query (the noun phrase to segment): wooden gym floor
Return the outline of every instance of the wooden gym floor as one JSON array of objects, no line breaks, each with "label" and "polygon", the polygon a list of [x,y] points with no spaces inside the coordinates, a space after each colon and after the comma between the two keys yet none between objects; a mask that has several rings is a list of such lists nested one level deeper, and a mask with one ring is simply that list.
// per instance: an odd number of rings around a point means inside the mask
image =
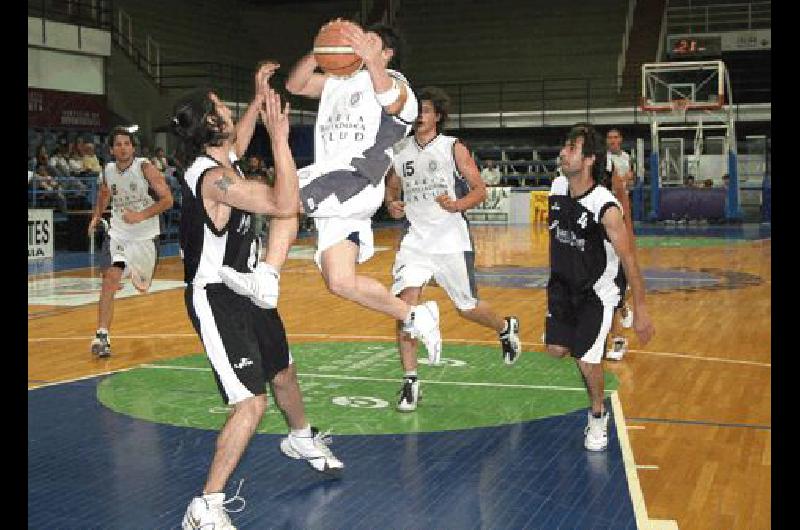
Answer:
[{"label": "wooden gym floor", "polygon": [[[618,394],[627,422],[627,430],[648,514],[653,519],[675,520],[682,529],[723,528],[770,529],[771,461],[771,296],[771,243],[769,238],[743,238],[713,232],[699,244],[699,237],[683,237],[680,230],[663,233],[656,230],[644,236],[637,228],[642,240],[637,256],[650,286],[647,304],[657,329],[655,338],[643,348],[629,330],[630,351],[621,362],[605,362],[605,367],[619,378]],[[77,305],[29,305],[28,383],[30,389],[201,352],[202,348],[186,316],[181,288],[173,288],[149,294],[116,299],[112,331],[113,357],[105,362],[91,358],[88,347],[96,325],[96,303]],[[473,226],[480,295],[501,313],[519,316],[525,351],[541,351],[546,291],[540,287],[547,265],[547,234],[545,226]],[[290,259],[283,270],[280,309],[291,342],[391,340],[394,333],[393,321],[328,294],[312,260]],[[429,288],[424,295],[439,302],[444,340],[483,343],[496,340],[489,331],[460,319],[440,288]],[[358,270],[388,285],[398,229],[376,229],[376,246],[385,248]],[[29,277],[29,281],[52,282],[58,278],[90,278],[99,273],[88,267]],[[157,273],[159,280],[182,280],[181,260],[174,257],[161,260]],[[297,241],[309,254],[314,240]]]}]

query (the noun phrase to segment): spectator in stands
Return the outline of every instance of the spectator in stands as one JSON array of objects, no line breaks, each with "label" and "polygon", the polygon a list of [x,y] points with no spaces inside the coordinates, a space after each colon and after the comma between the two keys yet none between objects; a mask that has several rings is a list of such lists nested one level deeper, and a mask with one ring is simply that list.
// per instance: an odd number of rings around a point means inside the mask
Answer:
[{"label": "spectator in stands", "polygon": [[726,189],[727,190],[729,186],[730,180],[729,173],[728,175],[727,173],[723,175],[722,180],[724,189]]},{"label": "spectator in stands", "polygon": [[95,153],[95,148],[93,143],[85,143],[83,149],[83,172],[86,172],[99,175],[102,171],[102,167]]},{"label": "spectator in stands", "polygon": [[49,164],[51,168],[55,171],[56,176],[61,177],[69,176],[71,172],[68,160],[67,161],[66,150],[63,145],[59,145],[50,159]]},{"label": "spectator in stands", "polygon": [[266,180],[266,171],[264,168],[260,159],[257,155],[251,155],[247,161],[247,167],[244,172],[246,178],[250,179],[261,180]]},{"label": "spectator in stands", "polygon": [[499,168],[495,167],[494,160],[486,160],[485,165],[480,174],[481,177],[486,185],[490,186],[494,186],[499,184],[502,176],[502,173]]},{"label": "spectator in stands", "polygon": [[75,144],[75,150],[82,158],[84,155],[85,145],[85,141],[82,136],[78,136],[76,139]]},{"label": "spectator in stands", "polygon": [[693,175],[688,175],[685,180],[685,186],[688,188],[694,188],[696,187],[695,183],[695,179]]},{"label": "spectator in stands", "polygon": [[156,149],[154,158],[152,157],[151,161],[158,171],[164,173],[169,165],[163,148],[160,147]]},{"label": "spectator in stands", "polygon": [[70,174],[77,175],[83,171],[83,156],[80,151],[78,147],[77,143],[71,143],[68,151],[68,155],[67,159],[70,169]]},{"label": "spectator in stands", "polygon": [[712,188],[713,186],[713,179],[705,179],[703,183],[703,187],[706,188]]},{"label": "spectator in stands", "polygon": [[37,202],[42,201],[42,203],[57,206],[63,211],[67,210],[66,199],[62,189],[58,181],[54,178],[46,164],[39,164],[36,169],[36,173],[32,179],[33,189],[36,194],[36,198]]},{"label": "spectator in stands", "polygon": [[49,158],[46,147],[45,145],[42,145],[37,148],[36,157],[36,168],[41,165],[48,166],[49,164]]}]

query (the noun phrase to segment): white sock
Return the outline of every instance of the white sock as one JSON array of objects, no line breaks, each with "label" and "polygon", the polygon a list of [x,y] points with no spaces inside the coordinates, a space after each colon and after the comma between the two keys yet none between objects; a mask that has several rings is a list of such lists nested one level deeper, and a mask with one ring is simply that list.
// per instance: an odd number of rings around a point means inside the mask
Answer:
[{"label": "white sock", "polygon": [[296,437],[301,437],[310,438],[312,435],[310,424],[307,424],[304,428],[298,429],[292,429],[291,434]]},{"label": "white sock", "polygon": [[105,328],[99,328],[96,330],[96,334],[108,334],[108,330]]},{"label": "white sock", "polygon": [[407,378],[414,377],[412,378],[417,378],[417,371],[415,370],[407,370],[409,371],[405,371],[404,377]]}]

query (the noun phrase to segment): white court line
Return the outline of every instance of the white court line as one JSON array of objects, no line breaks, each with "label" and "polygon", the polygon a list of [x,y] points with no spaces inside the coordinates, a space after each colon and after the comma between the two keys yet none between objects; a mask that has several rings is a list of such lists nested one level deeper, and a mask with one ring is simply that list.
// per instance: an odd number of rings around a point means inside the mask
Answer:
[{"label": "white court line", "polygon": [[627,428],[629,430],[645,430],[646,428],[645,426],[641,425],[628,425]]},{"label": "white court line", "polygon": [[[585,392],[585,387],[570,387],[547,385],[530,385],[483,382],[436,381],[432,380],[426,380],[425,384],[440,384],[458,386],[466,386],[502,388],[541,389],[545,390],[576,391]],[[361,381],[397,383],[397,378],[381,378],[362,376],[352,376],[336,374],[326,374],[298,373],[297,376],[314,378],[314,377],[331,379]],[[211,372],[210,368],[180,366],[170,365],[164,365],[142,364],[140,368],[198,371]],[[607,390],[606,393],[611,393],[611,390]]]},{"label": "white court line", "polygon": [[645,465],[637,464],[637,469],[650,470],[659,470],[659,466],[655,465]]},{"label": "white court line", "polygon": [[[771,369],[771,363],[767,363],[756,361],[731,359],[715,357],[710,357],[681,353],[651,351],[647,350],[629,349],[630,352],[659,356],[691,359],[696,360],[767,367]],[[292,338],[309,338],[350,339],[379,340],[392,341],[397,340],[395,336],[346,335],[318,333],[291,333],[286,336]],[[184,337],[197,337],[195,333],[164,333],[160,334],[130,335],[114,335],[114,339],[138,339]],[[28,338],[28,342],[42,342],[66,340],[86,340],[85,336],[50,337]],[[459,339],[442,339],[446,343],[485,344],[497,344],[497,340]],[[524,346],[544,346],[542,342],[520,342]]]},{"label": "white court line", "polygon": [[654,520],[649,518],[640,484],[636,465],[627,432],[627,428],[621,403],[617,391],[613,391],[611,395],[613,414],[627,478],[628,486],[632,501],[638,530],[678,530],[677,521],[671,520]]},{"label": "white court line", "polygon": [[138,366],[133,366],[131,367],[118,369],[95,373],[71,379],[55,381],[39,384],[36,387],[28,388],[29,391],[51,386],[69,383],[92,378],[128,371],[140,367]]}]

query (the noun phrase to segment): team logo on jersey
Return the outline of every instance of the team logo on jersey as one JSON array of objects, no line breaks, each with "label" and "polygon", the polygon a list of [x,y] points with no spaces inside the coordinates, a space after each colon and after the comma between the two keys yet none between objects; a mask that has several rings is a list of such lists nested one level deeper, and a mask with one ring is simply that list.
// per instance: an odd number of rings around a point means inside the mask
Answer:
[{"label": "team logo on jersey", "polygon": [[362,97],[362,92],[356,92],[351,95],[350,100],[350,105],[353,107],[357,106],[360,102]]},{"label": "team logo on jersey", "polygon": [[559,211],[560,209],[560,207],[558,203],[556,202],[555,201],[551,207],[551,210],[555,211]]},{"label": "team logo on jersey", "polygon": [[239,225],[237,229],[237,233],[241,234],[245,234],[249,230],[251,222],[251,217],[249,214],[245,214],[241,217]]},{"label": "team logo on jersey", "polygon": [[436,171],[438,167],[436,162],[435,160],[431,160],[429,163],[429,169],[431,172],[435,172]]},{"label": "team logo on jersey", "polygon": [[130,185],[130,189],[132,192],[136,192],[137,188],[137,186],[135,182],[131,182]]}]

